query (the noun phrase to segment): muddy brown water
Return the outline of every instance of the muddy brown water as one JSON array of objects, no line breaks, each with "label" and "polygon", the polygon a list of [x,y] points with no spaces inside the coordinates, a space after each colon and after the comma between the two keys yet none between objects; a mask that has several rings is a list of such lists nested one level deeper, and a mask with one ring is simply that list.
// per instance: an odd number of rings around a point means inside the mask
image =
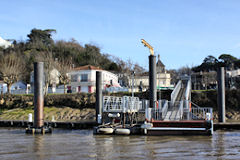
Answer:
[{"label": "muddy brown water", "polygon": [[205,159],[240,159],[240,131],[216,131],[213,136],[115,136],[93,135],[91,130],[54,130],[53,134],[45,135],[27,135],[23,129],[16,129],[0,128],[0,160],[13,160],[17,159],[22,160],[48,160],[66,160],[89,159],[112,159],[116,160],[121,159],[125,160],[148,159],[174,159],[179,160],[183,159],[200,160]]}]

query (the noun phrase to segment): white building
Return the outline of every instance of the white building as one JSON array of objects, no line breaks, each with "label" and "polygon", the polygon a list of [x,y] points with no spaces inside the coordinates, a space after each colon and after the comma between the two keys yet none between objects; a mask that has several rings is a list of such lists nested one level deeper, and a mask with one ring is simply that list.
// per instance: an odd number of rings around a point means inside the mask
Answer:
[{"label": "white building", "polygon": [[8,41],[3,39],[3,38],[0,37],[0,47],[4,48],[4,49],[9,47],[12,46],[11,42]]},{"label": "white building", "polygon": [[[158,60],[156,66],[156,83],[157,89],[171,88],[174,86],[172,85],[171,84],[171,77],[170,73],[167,73],[165,69],[165,65],[161,62],[160,57],[158,54]],[[148,73],[146,73],[139,75],[135,75],[134,78],[134,92],[146,91],[149,87],[149,77]],[[132,84],[132,77],[130,75],[129,83],[131,87]]]},{"label": "white building", "polygon": [[83,66],[75,68],[70,72],[68,74],[71,80],[71,82],[68,86],[68,90],[70,90],[73,92],[80,92],[91,93],[95,92],[96,88],[95,86],[96,82],[96,71],[101,71],[103,80],[102,88],[105,89],[108,87],[112,87],[112,86],[116,87],[120,87],[119,83],[118,82],[118,77],[114,74],[105,70],[103,70],[97,67],[89,65],[85,65],[87,66]]},{"label": "white building", "polygon": [[[60,74],[58,70],[54,68],[54,69],[51,70],[49,74],[50,81],[49,79],[50,86],[51,85],[58,85],[60,82],[59,78]],[[33,86],[34,80],[34,71],[32,71],[30,75],[30,82]]]},{"label": "white building", "polygon": [[[25,93],[27,86],[23,81],[19,81],[14,83],[11,85],[10,91],[11,90],[10,92],[14,94],[18,94],[22,93],[20,94],[25,94],[26,92]],[[7,84],[2,81],[0,81],[0,93],[7,93]]]},{"label": "white building", "polygon": [[[146,91],[149,87],[149,76],[148,74],[146,75],[140,75],[134,76],[134,92]],[[171,82],[171,77],[169,73],[157,73],[156,78],[156,83],[157,89],[171,88],[174,87],[170,82]],[[129,84],[132,84],[132,81],[131,78]]]},{"label": "white building", "polygon": [[227,71],[226,72],[229,78],[230,77],[235,77],[240,76],[240,69],[235,70]]}]

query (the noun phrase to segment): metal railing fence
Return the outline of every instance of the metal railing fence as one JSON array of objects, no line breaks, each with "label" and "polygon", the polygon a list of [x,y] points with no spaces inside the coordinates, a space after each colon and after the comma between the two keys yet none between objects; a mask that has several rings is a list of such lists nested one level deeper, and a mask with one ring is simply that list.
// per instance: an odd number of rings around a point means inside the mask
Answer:
[{"label": "metal railing fence", "polygon": [[138,97],[122,96],[124,97],[107,96],[103,96],[103,112],[116,112],[120,113],[133,112],[138,112],[140,107],[141,109],[142,107],[142,103],[140,102]]}]

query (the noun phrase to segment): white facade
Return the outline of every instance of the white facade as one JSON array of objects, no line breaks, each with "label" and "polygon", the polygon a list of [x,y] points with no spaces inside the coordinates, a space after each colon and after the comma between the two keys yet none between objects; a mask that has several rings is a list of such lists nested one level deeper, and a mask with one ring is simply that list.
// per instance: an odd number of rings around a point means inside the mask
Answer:
[{"label": "white facade", "polygon": [[[134,92],[140,92],[142,88],[142,91],[146,91],[149,87],[149,76],[147,75],[143,76],[134,76]],[[172,85],[171,84],[171,77],[169,73],[157,73],[156,76],[156,82],[157,88],[169,88],[174,86]],[[131,87],[132,85],[132,79],[129,79],[129,83]]]},{"label": "white facade", "polygon": [[236,69],[238,70],[226,71],[226,72],[229,77],[235,77],[240,76],[240,69]]},{"label": "white facade", "polygon": [[68,86],[68,90],[72,89],[70,90],[73,92],[80,92],[91,93],[95,92],[96,78],[96,71],[101,71],[103,80],[102,88],[105,89],[108,87],[114,86],[118,87],[120,86],[118,83],[118,77],[114,74],[110,72],[103,70],[93,66],[87,65],[88,66],[77,67],[79,68],[74,68],[73,71],[69,72],[68,74],[69,78],[70,76],[71,82]]},{"label": "white facade", "polygon": [[3,47],[4,49],[9,47],[12,46],[11,42],[7,41],[0,37],[0,47]]},{"label": "white facade", "polygon": [[[11,91],[11,93],[19,93],[21,92],[26,93],[25,91],[27,87],[27,86],[24,82],[20,81],[16,82],[12,84],[10,89]],[[7,84],[3,82],[0,82],[0,93],[7,93]]]},{"label": "white facade", "polygon": [[[50,71],[50,85],[58,85],[60,82],[59,78],[60,74],[58,70],[56,69],[54,69]],[[32,71],[30,75],[30,83],[33,84],[34,82],[34,71]]]},{"label": "white facade", "polygon": [[60,72],[56,69],[54,69],[50,71],[50,84],[53,84],[51,85],[55,84],[55,85],[60,83],[59,76],[60,76]]}]

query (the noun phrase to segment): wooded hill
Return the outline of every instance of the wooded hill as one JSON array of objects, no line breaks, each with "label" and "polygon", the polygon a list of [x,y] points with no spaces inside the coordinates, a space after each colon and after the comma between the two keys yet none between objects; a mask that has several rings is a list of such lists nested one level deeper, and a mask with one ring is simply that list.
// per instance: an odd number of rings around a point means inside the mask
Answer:
[{"label": "wooded hill", "polygon": [[125,73],[130,73],[132,69],[140,71],[144,69],[137,64],[133,64],[131,60],[126,61],[126,62],[117,57],[105,53],[101,53],[100,47],[92,44],[88,44],[82,45],[72,38],[70,41],[59,40],[55,42],[52,38],[52,34],[56,33],[56,30],[52,29],[40,30],[42,29],[32,29],[30,33],[26,36],[29,38],[25,41],[14,41],[13,46],[6,49],[0,47],[0,78],[10,87],[15,81],[22,80],[29,84],[30,74],[33,70],[33,62],[38,61],[43,61],[45,64],[45,72],[49,72],[52,68],[57,68],[61,75],[60,79],[62,83],[67,83],[67,79],[66,74],[71,68],[86,65],[91,65],[99,67],[105,70],[107,70]]}]

